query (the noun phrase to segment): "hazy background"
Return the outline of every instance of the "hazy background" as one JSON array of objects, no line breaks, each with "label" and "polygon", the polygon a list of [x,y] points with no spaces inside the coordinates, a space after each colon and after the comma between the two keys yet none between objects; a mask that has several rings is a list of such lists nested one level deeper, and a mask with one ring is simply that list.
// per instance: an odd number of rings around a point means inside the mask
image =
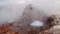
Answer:
[{"label": "hazy background", "polygon": [[0,24],[6,23],[10,21],[14,20],[19,16],[21,16],[25,7],[29,4],[31,4],[35,7],[42,12],[46,13],[47,15],[58,14],[60,11],[60,0],[0,0]]}]

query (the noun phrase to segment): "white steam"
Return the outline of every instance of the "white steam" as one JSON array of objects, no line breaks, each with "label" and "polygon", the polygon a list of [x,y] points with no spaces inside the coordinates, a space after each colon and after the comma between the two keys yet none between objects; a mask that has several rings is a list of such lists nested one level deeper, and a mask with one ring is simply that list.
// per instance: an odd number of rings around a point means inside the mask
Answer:
[{"label": "white steam", "polygon": [[34,21],[29,25],[32,26],[36,27],[40,27],[44,26],[44,23],[40,21],[36,20],[38,21]]}]

